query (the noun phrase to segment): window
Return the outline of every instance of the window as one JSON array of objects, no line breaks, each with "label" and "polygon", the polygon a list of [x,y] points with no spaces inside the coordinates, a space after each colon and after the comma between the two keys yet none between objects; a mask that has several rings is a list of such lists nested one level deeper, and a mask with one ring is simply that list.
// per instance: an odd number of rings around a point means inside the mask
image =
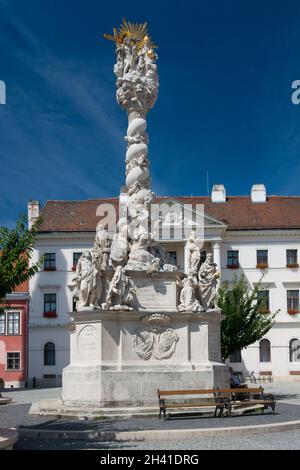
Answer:
[{"label": "window", "polygon": [[76,267],[78,263],[78,261],[82,254],[82,252],[73,252],[73,264],[72,269],[75,270],[76,270]]},{"label": "window", "polygon": [[230,355],[230,362],[233,363],[240,363],[241,361],[241,350],[238,350],[236,351]]},{"label": "window", "polygon": [[257,292],[257,302],[259,306],[259,311],[262,313],[266,313],[270,311],[269,290],[261,290]]},{"label": "window", "polygon": [[54,253],[45,253],[44,256],[44,270],[47,271],[51,271],[56,270],[56,254]]},{"label": "window", "polygon": [[287,310],[289,314],[293,314],[298,313],[299,309],[299,290],[288,290],[287,293]]},{"label": "window", "polygon": [[300,362],[300,340],[295,338],[291,340],[289,344],[289,350],[290,362]]},{"label": "window", "polygon": [[289,249],[287,250],[286,251],[286,263],[287,267],[298,267],[298,250],[296,249]]},{"label": "window", "polygon": [[257,250],[257,267],[260,268],[264,268],[268,267],[268,250]]},{"label": "window", "polygon": [[44,349],[44,365],[49,366],[54,366],[55,364],[55,347],[54,343],[50,342],[49,342],[45,344]]},{"label": "window", "polygon": [[230,268],[238,268],[239,266],[239,251],[235,250],[231,250],[227,251],[227,267]]},{"label": "window", "polygon": [[72,311],[75,312],[77,311],[77,297],[76,299],[73,295],[72,300]]},{"label": "window", "polygon": [[262,339],[259,344],[259,352],[260,362],[271,362],[271,346],[270,341],[266,339]]},{"label": "window", "polygon": [[175,251],[169,251],[167,252],[171,259],[173,264],[176,266],[177,266],[177,252]]},{"label": "window", "polygon": [[18,312],[8,312],[7,315],[7,334],[10,335],[19,335],[20,333],[20,313]]},{"label": "window", "polygon": [[48,294],[44,294],[44,316],[56,316],[56,294],[54,293],[46,293]]},{"label": "window", "polygon": [[19,370],[20,368],[20,353],[18,352],[8,352],[7,355],[7,370]]},{"label": "window", "polygon": [[6,332],[6,314],[4,313],[0,313],[0,335],[4,335]]}]

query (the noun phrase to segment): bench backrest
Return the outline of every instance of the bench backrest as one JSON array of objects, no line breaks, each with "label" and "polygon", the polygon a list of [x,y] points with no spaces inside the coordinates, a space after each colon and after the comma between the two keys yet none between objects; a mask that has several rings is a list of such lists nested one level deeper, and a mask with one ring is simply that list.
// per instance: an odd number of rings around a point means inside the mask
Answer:
[{"label": "bench backrest", "polygon": [[206,389],[184,390],[163,390],[157,389],[157,393],[158,397],[164,396],[185,395],[197,395],[218,394],[216,395],[225,394],[254,394],[263,393],[264,389],[261,387],[257,388],[223,388],[225,389],[220,388]]},{"label": "bench backrest", "polygon": [[208,394],[213,394],[218,393],[218,389],[209,389],[185,390],[163,390],[157,389],[157,395],[159,396],[184,395],[189,395]]},{"label": "bench backrest", "polygon": [[239,388],[221,389],[217,389],[218,393],[222,393],[229,394],[227,393],[233,394],[231,393],[238,394],[256,394],[263,393],[264,391],[263,387],[258,387],[260,388]]}]

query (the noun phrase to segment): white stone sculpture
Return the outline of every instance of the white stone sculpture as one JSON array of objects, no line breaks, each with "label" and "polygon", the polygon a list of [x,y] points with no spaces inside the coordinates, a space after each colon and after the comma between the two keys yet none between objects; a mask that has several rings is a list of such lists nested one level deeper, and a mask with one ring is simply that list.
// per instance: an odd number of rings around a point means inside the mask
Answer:
[{"label": "white stone sculpture", "polygon": [[189,249],[188,266],[188,273],[193,276],[197,276],[200,260],[201,257],[199,245],[199,241],[197,240],[195,231],[191,231],[191,234],[189,239],[187,243],[188,251]]},{"label": "white stone sculpture", "polygon": [[134,287],[132,282],[126,274],[123,266],[117,266],[113,277],[110,283],[105,303],[101,304],[103,309],[116,310],[134,310],[130,305],[131,301],[132,302],[135,291]]},{"label": "white stone sculpture", "polygon": [[77,264],[75,277],[73,279],[73,283],[75,287],[74,296],[77,300],[76,307],[79,310],[87,307],[94,308],[100,308],[99,300],[101,295],[102,287],[101,274],[98,267],[98,254],[92,250],[84,250],[84,251]]},{"label": "white stone sculpture", "polygon": [[[150,206],[154,199],[154,195],[151,190],[148,153],[148,141],[146,115],[154,105],[156,101],[159,87],[156,63],[157,56],[154,50],[154,46],[147,33],[147,25],[138,25],[128,24],[124,19],[120,31],[114,29],[114,36],[105,35],[106,38],[116,42],[116,49],[117,61],[114,67],[114,72],[117,78],[116,85],[117,89],[116,96],[118,104],[128,113],[128,126],[126,140],[128,145],[126,155],[126,185],[129,198],[128,203],[128,238],[134,254],[129,254],[129,261],[126,267],[128,269],[151,271],[155,270],[156,264],[149,254],[145,240],[150,219]],[[111,251],[111,260],[119,264],[121,256],[115,255],[116,250],[114,241]]]},{"label": "white stone sculpture", "polygon": [[104,271],[109,270],[109,260],[110,254],[111,238],[107,230],[103,229],[102,225],[97,226],[97,231],[95,239],[93,251],[97,254],[99,270]]},{"label": "white stone sculpture", "polygon": [[220,274],[217,270],[217,265],[213,261],[213,255],[209,252],[206,259],[201,266],[199,270],[199,291],[201,304],[206,311],[217,306],[214,305],[217,292],[219,282]]},{"label": "white stone sculpture", "polygon": [[197,279],[190,275],[183,279],[178,278],[177,285],[182,288],[180,294],[180,303],[177,308],[181,312],[198,312],[203,311],[199,302],[196,298],[195,292],[197,285]]},{"label": "white stone sculpture", "polygon": [[111,247],[110,252],[110,258],[113,264],[116,266],[120,264],[124,264],[126,261],[129,247],[128,242],[128,229],[127,218],[123,217],[118,220],[117,226],[117,230],[113,238]]},{"label": "white stone sculpture", "polygon": [[154,358],[158,360],[168,359],[174,354],[179,338],[175,330],[167,326],[170,322],[170,318],[164,314],[154,314],[146,316],[142,321],[145,325],[137,330],[133,336],[133,347],[137,355],[142,359],[147,360],[151,358]]}]

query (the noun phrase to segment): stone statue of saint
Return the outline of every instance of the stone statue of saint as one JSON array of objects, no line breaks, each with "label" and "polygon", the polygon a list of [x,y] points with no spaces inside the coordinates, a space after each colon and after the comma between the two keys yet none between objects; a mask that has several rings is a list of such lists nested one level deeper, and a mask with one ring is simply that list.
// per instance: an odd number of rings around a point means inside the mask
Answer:
[{"label": "stone statue of saint", "polygon": [[209,253],[200,268],[198,277],[199,279],[199,286],[200,300],[202,305],[205,310],[208,310],[215,307],[214,303],[219,282],[220,274],[216,268],[217,264],[213,262],[213,254]]},{"label": "stone statue of saint", "polygon": [[133,299],[133,295],[135,291],[132,281],[128,277],[125,273],[124,267],[120,266],[117,266],[113,277],[108,290],[106,301],[102,306],[103,309],[118,310],[133,310],[130,306],[130,304]]},{"label": "stone statue of saint", "polygon": [[98,256],[98,266],[100,271],[105,271],[109,269],[109,259],[111,242],[111,238],[107,230],[103,229],[103,225],[99,225],[95,239],[94,246],[94,251]]},{"label": "stone statue of saint", "polygon": [[196,237],[195,231],[191,231],[191,234],[189,239],[187,243],[187,245],[189,252],[189,256],[188,260],[189,266],[188,273],[193,276],[197,276],[198,269],[201,256],[200,251],[200,249],[198,245],[198,241]]},{"label": "stone statue of saint", "polygon": [[75,292],[74,296],[78,299],[76,306],[77,310],[79,310],[83,307],[100,308],[99,302],[102,288],[101,275],[97,265],[97,254],[92,250],[84,250],[84,251],[78,262],[76,270],[76,274],[73,280],[75,287]]},{"label": "stone statue of saint", "polygon": [[198,300],[196,299],[195,294],[195,289],[197,285],[196,279],[190,275],[182,280],[178,278],[177,285],[182,288],[180,295],[180,303],[178,306],[178,311],[185,312],[199,312],[202,310]]}]

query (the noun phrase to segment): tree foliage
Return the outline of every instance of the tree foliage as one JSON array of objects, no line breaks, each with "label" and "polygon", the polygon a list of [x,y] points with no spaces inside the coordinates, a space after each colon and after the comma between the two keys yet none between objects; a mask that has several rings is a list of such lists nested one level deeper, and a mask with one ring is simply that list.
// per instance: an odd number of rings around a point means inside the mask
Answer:
[{"label": "tree foliage", "polygon": [[36,272],[40,269],[42,258],[37,263],[31,264],[30,260],[32,256],[37,233],[41,225],[41,219],[38,219],[34,225],[29,231],[27,228],[27,220],[25,216],[21,216],[17,222],[15,228],[11,229],[4,227],[0,227],[0,303],[2,303],[6,295],[14,291],[19,284],[33,277]]},{"label": "tree foliage", "polygon": [[248,346],[259,340],[269,331],[272,326],[276,313],[271,313],[266,310],[263,299],[257,299],[258,293],[261,289],[261,281],[254,287],[252,291],[249,290],[244,275],[239,278],[234,278],[232,285],[227,282],[223,283],[218,292],[218,296],[217,303],[222,312],[224,318],[221,324],[221,352],[223,361],[228,358],[231,354]]}]

